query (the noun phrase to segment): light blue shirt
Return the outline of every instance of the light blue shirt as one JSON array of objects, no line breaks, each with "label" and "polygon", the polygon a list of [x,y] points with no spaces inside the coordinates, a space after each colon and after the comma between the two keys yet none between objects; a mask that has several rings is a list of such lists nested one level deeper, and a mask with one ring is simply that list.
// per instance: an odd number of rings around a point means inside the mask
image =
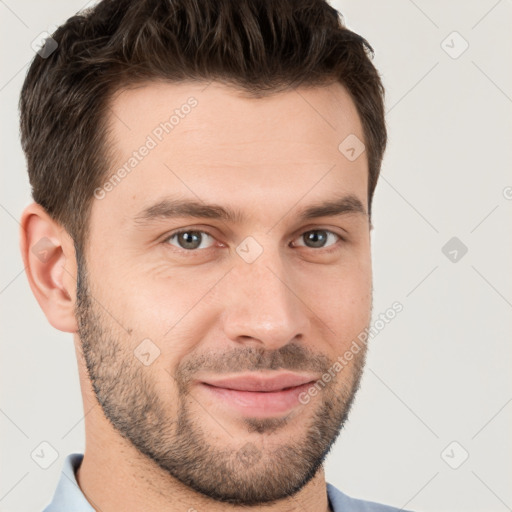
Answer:
[{"label": "light blue shirt", "polygon": [[[51,502],[42,512],[95,512],[95,510],[87,500],[76,482],[75,472],[81,464],[84,455],[80,453],[72,453],[67,456],[65,460],[59,482]],[[403,510],[372,502],[365,501],[352,498],[346,495],[337,489],[331,484],[327,483],[327,492],[330,505],[334,512],[399,512],[408,512]]]}]

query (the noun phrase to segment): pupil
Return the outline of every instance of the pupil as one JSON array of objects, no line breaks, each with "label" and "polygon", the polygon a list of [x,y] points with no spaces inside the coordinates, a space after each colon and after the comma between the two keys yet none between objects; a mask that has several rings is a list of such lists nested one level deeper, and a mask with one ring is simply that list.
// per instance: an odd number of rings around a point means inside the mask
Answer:
[{"label": "pupil", "polygon": [[199,232],[185,232],[180,234],[181,239],[180,244],[184,248],[189,249],[193,249],[199,246],[201,242],[201,238]]},{"label": "pupil", "polygon": [[325,244],[326,240],[326,233],[323,231],[311,231],[306,235],[307,239],[307,243],[313,244],[309,246],[316,247],[321,247]]}]

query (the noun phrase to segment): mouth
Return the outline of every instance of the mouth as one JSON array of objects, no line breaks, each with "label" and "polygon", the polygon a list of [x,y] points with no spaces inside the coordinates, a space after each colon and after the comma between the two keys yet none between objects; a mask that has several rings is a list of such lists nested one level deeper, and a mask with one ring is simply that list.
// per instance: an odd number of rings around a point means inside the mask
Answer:
[{"label": "mouth", "polygon": [[205,393],[218,404],[240,413],[245,416],[260,417],[271,417],[285,414],[301,404],[299,400],[299,395],[305,391],[318,379],[311,375],[288,373],[282,373],[278,375],[265,374],[257,374],[253,373],[230,378],[216,379],[208,379],[200,382],[200,386]]}]

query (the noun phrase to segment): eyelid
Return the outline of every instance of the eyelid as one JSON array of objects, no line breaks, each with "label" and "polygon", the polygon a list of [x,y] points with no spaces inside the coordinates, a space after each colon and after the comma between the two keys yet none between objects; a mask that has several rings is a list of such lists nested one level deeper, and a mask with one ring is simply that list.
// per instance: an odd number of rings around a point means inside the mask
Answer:
[{"label": "eyelid", "polygon": [[[346,242],[346,237],[348,236],[348,232],[340,226],[332,227],[319,224],[310,225],[304,226],[298,230],[297,234],[293,235],[294,239],[306,233],[313,231],[325,231],[334,234]],[[343,232],[344,234],[340,233]]]}]

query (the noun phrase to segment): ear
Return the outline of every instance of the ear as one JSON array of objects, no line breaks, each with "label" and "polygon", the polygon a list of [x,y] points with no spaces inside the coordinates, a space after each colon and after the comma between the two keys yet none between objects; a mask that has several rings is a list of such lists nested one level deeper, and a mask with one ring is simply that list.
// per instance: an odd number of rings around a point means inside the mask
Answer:
[{"label": "ear", "polygon": [[77,332],[77,323],[75,317],[74,310],[76,299],[76,260],[73,240],[62,226],[52,219],[41,205],[32,202],[22,213],[20,233],[20,247],[24,264],[30,287],[41,308],[52,326],[64,332]]}]

